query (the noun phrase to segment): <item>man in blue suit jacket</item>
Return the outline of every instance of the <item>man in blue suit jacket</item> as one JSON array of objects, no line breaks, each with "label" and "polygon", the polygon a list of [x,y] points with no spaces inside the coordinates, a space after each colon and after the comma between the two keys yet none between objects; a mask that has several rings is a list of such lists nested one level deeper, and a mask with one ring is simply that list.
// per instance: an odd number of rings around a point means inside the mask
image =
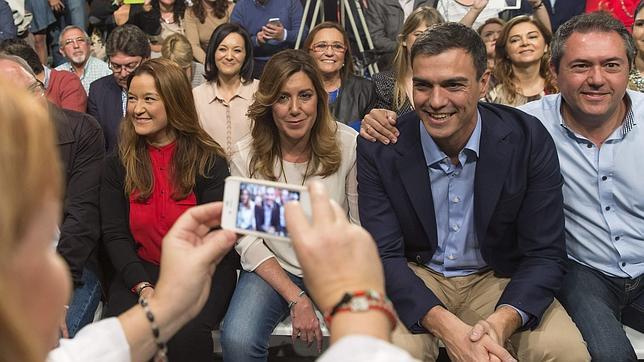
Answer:
[{"label": "man in blue suit jacket", "polygon": [[127,104],[127,81],[130,75],[139,65],[150,57],[151,51],[147,36],[137,26],[127,24],[116,28],[110,34],[106,43],[106,50],[108,57],[108,65],[114,74],[97,79],[91,83],[89,90],[87,112],[97,119],[103,130],[107,152],[109,153],[116,147],[118,142],[117,138],[121,121],[125,115]]},{"label": "man in blue suit jacket", "polygon": [[436,338],[441,338],[452,358],[458,360],[487,360],[491,355],[505,361],[514,360],[505,347],[508,342],[519,359],[530,361],[544,360],[579,361],[590,360],[580,334],[562,307],[553,297],[563,279],[565,254],[562,182],[555,146],[548,133],[538,120],[518,110],[504,106],[477,103],[485,92],[489,75],[484,44],[473,30],[460,24],[448,23],[428,30],[417,39],[412,49],[413,98],[416,111],[399,120],[399,141],[391,146],[360,139],[358,143],[358,179],[361,222],[377,241],[385,272],[387,292],[392,300],[402,322],[393,335],[393,342],[423,361],[435,359],[437,355]]}]

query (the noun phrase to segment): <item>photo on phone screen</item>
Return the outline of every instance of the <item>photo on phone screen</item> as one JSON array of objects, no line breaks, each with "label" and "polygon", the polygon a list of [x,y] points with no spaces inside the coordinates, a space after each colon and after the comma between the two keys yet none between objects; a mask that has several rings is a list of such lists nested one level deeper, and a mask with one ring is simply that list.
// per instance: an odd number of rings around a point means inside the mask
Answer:
[{"label": "photo on phone screen", "polygon": [[300,192],[277,187],[241,182],[237,214],[236,225],[236,229],[251,230],[266,233],[272,235],[284,237],[288,236],[284,214],[286,202],[300,199]]}]

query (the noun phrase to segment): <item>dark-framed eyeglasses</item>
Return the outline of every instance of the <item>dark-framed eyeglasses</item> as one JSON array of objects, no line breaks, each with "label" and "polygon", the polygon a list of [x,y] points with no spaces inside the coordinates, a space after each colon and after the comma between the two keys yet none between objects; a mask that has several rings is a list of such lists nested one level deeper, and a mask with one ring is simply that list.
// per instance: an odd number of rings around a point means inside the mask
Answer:
[{"label": "dark-framed eyeglasses", "polygon": [[110,61],[108,63],[109,70],[110,69],[114,72],[119,73],[123,70],[124,70],[129,73],[133,72],[141,63],[141,61],[129,63],[124,65],[120,64],[112,63],[114,62]]},{"label": "dark-framed eyeglasses", "polygon": [[317,53],[321,53],[325,52],[329,48],[333,50],[333,52],[338,53],[344,53],[347,49],[347,48],[344,44],[337,42],[332,43],[322,42],[318,42],[320,43],[313,44],[311,48],[311,50]]}]

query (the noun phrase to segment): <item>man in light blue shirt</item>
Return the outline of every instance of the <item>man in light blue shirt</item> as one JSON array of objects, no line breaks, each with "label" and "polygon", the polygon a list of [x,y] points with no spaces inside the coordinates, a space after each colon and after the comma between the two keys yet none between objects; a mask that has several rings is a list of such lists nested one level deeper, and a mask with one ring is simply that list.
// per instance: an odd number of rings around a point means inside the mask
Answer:
[{"label": "man in light blue shirt", "polygon": [[60,52],[68,61],[56,67],[56,70],[62,70],[74,73],[79,77],[86,93],[88,94],[90,85],[93,81],[113,73],[109,68],[107,63],[90,55],[90,39],[86,32],[78,26],[71,25],[64,28],[60,35],[59,43],[60,45]]},{"label": "man in light blue shirt", "polygon": [[574,18],[559,28],[551,45],[553,70],[562,94],[546,96],[542,100],[526,104],[522,109],[540,119],[555,141],[564,178],[565,233],[569,258],[568,271],[558,297],[577,325],[588,345],[593,361],[637,361],[636,355],[622,328],[622,323],[644,332],[644,182],[640,176],[644,171],[644,129],[640,126],[644,109],[644,94],[627,91],[628,77],[635,54],[635,46],[626,28],[608,14],[592,13]]}]

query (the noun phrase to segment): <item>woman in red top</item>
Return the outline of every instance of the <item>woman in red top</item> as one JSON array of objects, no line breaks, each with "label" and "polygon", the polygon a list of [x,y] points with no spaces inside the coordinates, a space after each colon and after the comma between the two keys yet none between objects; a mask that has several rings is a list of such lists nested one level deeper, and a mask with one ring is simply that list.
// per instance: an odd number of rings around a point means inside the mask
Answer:
[{"label": "woman in red top", "polygon": [[[139,296],[150,297],[154,292],[154,284],[158,278],[162,239],[179,215],[192,206],[223,199],[224,180],[229,174],[223,150],[199,125],[190,84],[184,72],[170,60],[155,59],[143,63],[129,78],[127,113],[121,124],[118,152],[107,158],[101,189],[101,206],[103,239],[116,273],[109,290],[107,309],[107,316],[116,316],[136,304]],[[225,313],[236,282],[234,254],[230,254],[215,272],[209,299],[200,314],[168,342],[169,360],[184,361],[208,361],[212,359],[212,344],[211,331],[218,326]]]}]

